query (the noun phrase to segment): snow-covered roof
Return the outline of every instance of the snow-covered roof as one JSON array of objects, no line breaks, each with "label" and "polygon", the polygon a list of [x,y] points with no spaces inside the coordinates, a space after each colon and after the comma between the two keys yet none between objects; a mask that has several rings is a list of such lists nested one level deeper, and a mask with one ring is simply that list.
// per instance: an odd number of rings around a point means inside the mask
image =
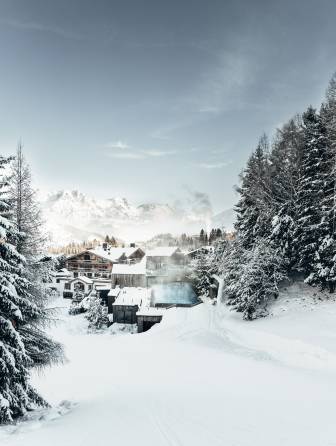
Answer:
[{"label": "snow-covered roof", "polygon": [[113,305],[121,305],[134,306],[136,305],[140,307],[141,305],[150,300],[151,290],[147,288],[135,287],[124,287],[120,292]]},{"label": "snow-covered roof", "polygon": [[106,284],[96,285],[95,288],[97,291],[110,290],[111,286],[111,284],[109,283]]},{"label": "snow-covered roof", "polygon": [[128,247],[120,248],[108,247],[106,250],[101,247],[97,247],[97,248],[85,250],[81,252],[67,257],[68,260],[76,257],[82,254],[86,253],[90,253],[113,262],[117,262],[123,255],[128,258],[141,248],[137,247]]},{"label": "snow-covered roof", "polygon": [[181,251],[179,247],[157,247],[147,252],[147,257],[169,257],[176,253],[176,252],[181,253]]},{"label": "snow-covered roof", "polygon": [[137,312],[136,315],[143,316],[163,316],[163,315],[167,309],[165,308],[154,307],[149,305],[142,305]]},{"label": "snow-covered roof", "polygon": [[114,248],[112,247],[105,250],[101,247],[99,247],[94,249],[90,249],[89,252],[101,257],[109,260],[113,262],[113,261],[117,261],[123,256],[127,257],[127,258],[134,254],[139,248],[132,248],[128,247],[124,248]]},{"label": "snow-covered roof", "polygon": [[52,273],[54,276],[61,277],[67,277],[71,276],[71,273],[65,268],[63,268],[59,270]]},{"label": "snow-covered roof", "polygon": [[77,281],[81,281],[87,284],[93,284],[93,280],[85,276],[79,276],[75,278],[70,281],[71,282]]},{"label": "snow-covered roof", "polygon": [[115,286],[117,287],[111,289],[108,294],[109,297],[117,297],[121,290],[122,289],[118,286]]},{"label": "snow-covered roof", "polygon": [[203,251],[210,252],[214,250],[214,247],[210,245],[206,245],[208,246],[202,246],[196,249],[190,251],[186,254],[188,255],[201,251]]},{"label": "snow-covered roof", "polygon": [[131,264],[115,264],[113,267],[112,271],[112,275],[127,275],[131,274],[138,275],[146,274],[146,259],[145,257],[140,261],[142,262]]}]

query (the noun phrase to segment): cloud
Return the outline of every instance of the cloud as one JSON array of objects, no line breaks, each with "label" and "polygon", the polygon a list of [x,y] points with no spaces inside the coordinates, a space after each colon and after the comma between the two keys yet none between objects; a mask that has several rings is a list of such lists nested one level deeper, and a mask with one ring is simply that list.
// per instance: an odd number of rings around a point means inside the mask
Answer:
[{"label": "cloud", "polygon": [[162,157],[171,155],[176,153],[176,151],[172,151],[156,150],[144,150],[146,151],[141,152],[149,157]]},{"label": "cloud", "polygon": [[1,20],[0,22],[8,26],[19,29],[30,31],[35,31],[51,33],[59,36],[65,38],[80,40],[84,37],[81,35],[57,26],[47,25],[35,22],[29,22],[14,20]]},{"label": "cloud", "polygon": [[108,143],[104,145],[105,149],[113,149],[113,152],[109,151],[107,154],[110,158],[136,160],[150,158],[158,158],[172,155],[177,152],[172,150],[148,149],[145,150],[141,149],[136,149],[121,140],[118,140],[115,142]]},{"label": "cloud", "polygon": [[109,153],[108,155],[109,157],[119,159],[124,159],[133,160],[140,159],[144,159],[145,157],[142,153],[131,151],[133,152],[127,152]]},{"label": "cloud", "polygon": [[123,150],[130,149],[130,146],[124,142],[120,140],[113,142],[106,143],[104,147],[106,148],[113,149],[118,149]]},{"label": "cloud", "polygon": [[215,169],[220,169],[226,167],[231,163],[229,162],[216,162],[210,163],[212,162],[206,163],[208,162],[204,162],[200,163],[197,163],[196,166],[203,169],[210,169],[208,170]]}]

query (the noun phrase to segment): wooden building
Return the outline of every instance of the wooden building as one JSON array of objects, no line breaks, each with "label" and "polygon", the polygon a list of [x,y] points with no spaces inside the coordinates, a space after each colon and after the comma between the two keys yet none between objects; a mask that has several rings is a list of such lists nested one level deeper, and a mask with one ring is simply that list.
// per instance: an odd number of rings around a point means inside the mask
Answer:
[{"label": "wooden building", "polygon": [[165,311],[164,309],[160,309],[153,307],[149,305],[145,305],[140,308],[136,315],[137,319],[137,329],[138,333],[141,333],[147,331],[154,325],[161,322],[163,315]]},{"label": "wooden building", "polygon": [[113,323],[133,324],[137,324],[137,313],[140,307],[146,302],[150,300],[151,291],[145,288],[137,287],[126,287],[121,289],[112,306],[113,318]]},{"label": "wooden building", "polygon": [[91,278],[101,278],[106,279],[111,278],[112,269],[114,264],[125,263],[136,263],[141,261],[145,254],[143,250],[139,248],[117,248],[109,247],[105,246],[96,249],[86,250],[78,254],[70,256],[66,259],[66,267],[73,275],[73,277],[84,276]]},{"label": "wooden building", "polygon": [[83,298],[87,296],[91,293],[93,286],[93,280],[85,276],[81,276],[76,278],[75,278],[66,282],[64,286],[63,297],[66,298],[72,299],[75,297],[76,291],[78,291],[82,294]]},{"label": "wooden building", "polygon": [[60,295],[63,293],[65,284],[72,278],[72,275],[67,269],[63,268],[58,271],[52,272],[51,275],[51,281],[48,285],[51,289],[55,291]]},{"label": "wooden building", "polygon": [[112,288],[119,286],[120,288],[129,287],[146,287],[146,259],[144,258],[141,262],[133,264],[117,264],[113,266],[111,277]]}]

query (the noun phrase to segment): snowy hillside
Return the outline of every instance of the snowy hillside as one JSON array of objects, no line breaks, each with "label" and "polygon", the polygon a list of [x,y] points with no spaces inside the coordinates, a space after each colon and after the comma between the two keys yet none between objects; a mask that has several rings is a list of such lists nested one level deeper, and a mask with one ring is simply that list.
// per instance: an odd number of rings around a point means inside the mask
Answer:
[{"label": "snowy hillside", "polygon": [[[51,235],[53,245],[63,245],[73,241],[79,242],[93,238],[102,238],[109,234],[126,241],[145,240],[158,233],[169,232],[180,234],[182,232],[197,232],[203,227],[209,226],[208,216],[194,210],[177,208],[168,204],[152,203],[146,203],[139,206],[132,205],[125,198],[96,199],[89,197],[78,191],[60,191],[49,196],[41,203],[48,230]],[[232,217],[230,213],[222,216],[217,216],[214,222],[215,226],[232,228]]]},{"label": "snowy hillside", "polygon": [[273,307],[273,317],[246,322],[223,306],[200,305],[191,309],[172,309],[167,311],[164,321],[147,332],[139,335],[86,334],[86,323],[82,316],[70,317],[63,311],[63,324],[54,330],[54,335],[65,344],[69,362],[62,366],[53,367],[43,375],[36,375],[34,381],[39,390],[57,407],[31,415],[31,420],[17,426],[1,427],[0,432],[0,444],[6,446],[87,446],[111,443],[125,446],[138,445],[221,446],[227,445],[258,446],[325,446],[334,444],[336,429],[334,419],[334,396],[336,389],[336,327],[336,303],[304,285],[290,287]]}]

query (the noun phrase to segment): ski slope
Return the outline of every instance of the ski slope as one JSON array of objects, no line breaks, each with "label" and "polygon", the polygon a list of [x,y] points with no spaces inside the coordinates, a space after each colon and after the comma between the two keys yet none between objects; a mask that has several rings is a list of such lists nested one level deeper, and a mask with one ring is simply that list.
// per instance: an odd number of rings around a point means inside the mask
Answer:
[{"label": "ski slope", "polygon": [[34,383],[48,400],[54,405],[53,409],[33,414],[27,422],[0,428],[0,444],[4,446],[102,446],[108,444],[128,446],[132,445],[169,446],[278,446],[282,445],[327,446],[336,444],[336,430],[334,410],[336,397],[336,302],[320,301],[304,288],[297,290],[294,296],[289,292],[274,306],[273,317],[248,323],[223,306],[200,305],[191,309],[170,309],[162,322],[144,334],[86,334],[86,320],[81,316],[68,316],[65,308],[62,313],[62,321],[52,333],[65,344],[68,361],[65,365],[54,367],[34,377]]}]

